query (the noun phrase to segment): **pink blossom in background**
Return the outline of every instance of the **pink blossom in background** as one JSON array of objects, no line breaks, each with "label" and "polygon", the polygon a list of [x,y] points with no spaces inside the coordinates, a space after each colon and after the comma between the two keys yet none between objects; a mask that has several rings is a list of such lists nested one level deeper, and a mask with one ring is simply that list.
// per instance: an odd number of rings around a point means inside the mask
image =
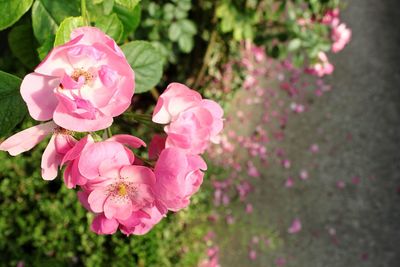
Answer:
[{"label": "pink blossom in background", "polygon": [[285,266],[286,264],[286,259],[281,257],[282,258],[277,258],[275,261],[276,266]]},{"label": "pink blossom in background", "polygon": [[249,252],[249,259],[251,260],[255,260],[257,258],[257,254],[255,250],[251,249]]},{"label": "pink blossom in background", "polygon": [[323,77],[323,76],[332,74],[334,70],[334,66],[329,62],[327,55],[323,52],[320,52],[318,53],[317,62],[307,68],[306,71],[308,73],[319,77]]},{"label": "pink blossom in background", "polygon": [[290,176],[285,182],[285,187],[289,188],[293,187],[294,183],[294,181]]},{"label": "pink blossom in background", "polygon": [[307,170],[301,170],[299,175],[300,179],[305,180],[307,180],[309,177]]},{"label": "pink blossom in background", "polygon": [[41,169],[42,167],[42,177],[46,180],[52,180],[56,178],[59,166],[61,163],[63,157],[74,145],[77,141],[66,130],[61,128],[52,121],[34,126],[24,130],[8,138],[0,144],[0,150],[7,151],[14,156],[27,151],[31,149],[51,134],[51,138],[42,156]]},{"label": "pink blossom in background", "polygon": [[168,124],[164,129],[167,134],[166,147],[175,147],[183,149],[192,154],[198,154],[203,153],[208,146],[210,142],[216,142],[220,139],[216,138],[223,128],[223,110],[216,102],[202,98],[200,94],[182,84],[176,83],[171,83],[159,98],[153,113],[153,121],[162,124]]},{"label": "pink blossom in background", "polygon": [[184,150],[177,148],[166,148],[161,153],[154,169],[156,179],[155,188],[155,193],[163,208],[173,211],[177,211],[188,206],[190,202],[190,197],[197,192],[203,181],[204,172],[203,171],[207,169],[207,165],[201,157],[197,155],[192,155],[186,154]]},{"label": "pink blossom in background", "polygon": [[246,206],[245,210],[247,214],[251,214],[253,211],[253,205],[249,203],[247,203]]},{"label": "pink blossom in background", "polygon": [[113,117],[120,115],[129,107],[134,91],[134,74],[123,53],[113,40],[95,27],[82,27],[73,30],[70,41],[63,45],[54,48],[35,70],[24,78],[21,85],[21,94],[28,107],[29,113],[34,120],[45,121],[53,119],[56,124],[66,129],[76,131],[94,131],[107,128],[113,123]]},{"label": "pink blossom in background", "polygon": [[352,34],[352,31],[343,23],[336,25],[333,26],[331,34],[331,38],[333,42],[332,47],[332,52],[337,53],[344,49],[345,46],[350,42]]},{"label": "pink blossom in background", "polygon": [[302,225],[300,219],[296,218],[297,219],[294,219],[291,225],[288,229],[288,233],[290,234],[294,234],[300,232],[302,228]]},{"label": "pink blossom in background", "polygon": [[323,17],[321,21],[324,24],[329,26],[335,23],[339,20],[340,10],[337,8],[329,10],[328,10]]}]

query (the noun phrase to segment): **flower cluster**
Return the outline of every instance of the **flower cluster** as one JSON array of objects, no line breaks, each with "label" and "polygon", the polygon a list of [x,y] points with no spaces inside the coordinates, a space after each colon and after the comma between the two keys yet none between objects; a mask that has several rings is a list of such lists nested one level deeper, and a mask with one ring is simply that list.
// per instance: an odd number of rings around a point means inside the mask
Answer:
[{"label": "flower cluster", "polygon": [[[339,19],[340,12],[338,8],[334,9],[328,10],[319,22],[329,27],[331,31],[330,37],[332,42],[331,49],[332,53],[337,53],[343,50],[348,43],[350,42],[352,33],[350,29],[345,24],[340,22],[340,17]],[[321,77],[332,74],[334,70],[334,66],[330,63],[327,56],[324,52],[320,51],[317,56],[316,62],[307,68],[306,67],[306,72],[316,76]]]},{"label": "flower cluster", "polygon": [[0,150],[7,151],[13,156],[29,150],[50,135],[50,140],[42,156],[41,166],[43,179],[52,180],[56,178],[60,168],[64,168],[63,176],[66,187],[70,189],[78,188],[77,197],[87,210],[96,214],[90,229],[98,234],[112,234],[119,230],[127,235],[133,234],[138,235],[146,233],[165,216],[168,210],[177,211],[188,206],[192,195],[197,192],[203,180],[204,172],[207,166],[201,155],[211,142],[218,140],[217,136],[223,127],[223,110],[216,102],[202,98],[200,94],[180,83],[172,83],[159,98],[152,119],[154,123],[165,124],[163,135],[155,134],[149,146],[149,160],[142,159],[132,151],[146,146],[145,142],[137,137],[125,134],[110,136],[105,133],[106,139],[102,139],[95,131],[103,130],[112,125],[113,118],[123,113],[130,106],[135,86],[134,73],[121,50],[112,39],[94,27],[83,27],[72,31],[71,40],[65,44],[54,48],[34,72],[27,75],[21,85],[21,94],[28,107],[31,117],[36,120],[45,122],[22,131],[10,137],[0,144]]}]

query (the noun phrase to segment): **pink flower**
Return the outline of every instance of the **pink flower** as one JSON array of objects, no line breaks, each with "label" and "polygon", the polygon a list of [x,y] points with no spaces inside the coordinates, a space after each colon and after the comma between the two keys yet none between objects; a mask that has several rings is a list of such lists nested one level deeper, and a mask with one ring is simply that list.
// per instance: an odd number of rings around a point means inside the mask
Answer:
[{"label": "pink flower", "polygon": [[24,130],[8,138],[0,144],[0,150],[8,151],[10,155],[14,156],[27,151],[31,149],[49,135],[51,135],[51,138],[42,156],[41,169],[42,167],[42,177],[46,180],[52,180],[56,178],[58,172],[58,168],[61,163],[63,157],[74,145],[76,141],[66,130],[59,127],[52,121],[46,123],[34,126]]},{"label": "pink flower", "polygon": [[91,210],[96,213],[103,213],[107,219],[127,220],[132,214],[146,207],[152,206],[154,202],[154,197],[152,189],[154,187],[155,179],[154,174],[148,167],[129,165],[121,167],[110,164],[110,161],[106,161],[106,164],[101,164],[99,167],[99,178],[92,182],[88,181],[93,189],[88,196],[88,202]]},{"label": "pink flower", "polygon": [[329,10],[328,10],[323,17],[321,21],[323,24],[328,25],[332,25],[333,22],[334,24],[336,20],[337,22],[339,18],[340,10],[337,8]]},{"label": "pink flower", "polygon": [[120,115],[129,107],[134,91],[134,74],[123,54],[114,41],[99,30],[92,27],[83,27],[74,30],[71,35],[71,40],[65,44],[54,48],[40,65],[36,68],[34,72],[27,75],[21,83],[21,94],[28,107],[29,113],[35,120],[44,121],[53,119],[58,126],[75,131],[95,131],[109,127],[112,123],[114,117]]},{"label": "pink flower", "polygon": [[319,52],[318,55],[317,62],[306,69],[306,72],[310,74],[315,75],[319,77],[332,74],[334,70],[334,66],[329,62],[327,57],[325,53],[323,52]]},{"label": "pink flower", "polygon": [[156,179],[155,188],[155,194],[161,203],[161,206],[172,211],[177,211],[188,206],[190,202],[190,197],[197,192],[202,183],[204,174],[202,171],[207,169],[207,165],[201,157],[197,155],[187,155],[184,150],[177,148],[166,148],[161,153],[154,170]]},{"label": "pink flower", "polygon": [[291,225],[288,230],[289,235],[290,234],[294,234],[297,233],[302,230],[302,225],[300,219],[296,218],[297,219],[294,219]]},{"label": "pink flower", "polygon": [[331,34],[331,38],[333,42],[332,47],[332,52],[337,53],[344,49],[345,46],[350,42],[352,34],[351,30],[343,23],[342,24],[333,26]]},{"label": "pink flower", "polygon": [[164,124],[170,124],[165,127],[165,131],[168,135],[166,142],[166,147],[175,147],[185,149],[188,153],[195,154],[203,153],[208,146],[210,141],[217,142],[217,136],[223,128],[223,119],[222,121],[223,112],[222,108],[215,102],[210,100],[202,99],[198,93],[182,84],[176,83],[172,83],[167,88],[158,101],[153,114],[153,122]]}]

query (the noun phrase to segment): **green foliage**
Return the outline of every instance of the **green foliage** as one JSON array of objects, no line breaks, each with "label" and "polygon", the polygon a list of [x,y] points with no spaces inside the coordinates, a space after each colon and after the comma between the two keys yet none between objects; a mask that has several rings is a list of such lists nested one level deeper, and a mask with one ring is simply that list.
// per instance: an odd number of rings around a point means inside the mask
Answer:
[{"label": "green foliage", "polygon": [[135,73],[135,82],[136,86],[135,93],[142,93],[151,90],[160,81],[162,74],[163,64],[161,55],[157,51],[150,43],[143,41],[133,41],[120,47],[125,55],[128,61]]},{"label": "green foliage", "polygon": [[0,11],[2,12],[2,16],[0,16],[0,30],[2,30],[12,25],[17,21],[28,11],[32,4],[33,0],[2,0],[4,1],[0,1]]},{"label": "green foliage", "polygon": [[114,12],[113,14],[106,16],[101,17],[97,19],[95,26],[102,30],[104,32],[111,37],[117,42],[121,40],[124,30],[123,24],[121,22],[118,17]]},{"label": "green foliage", "polygon": [[26,106],[20,95],[19,91],[21,80],[14,76],[1,71],[0,72],[0,136],[3,136],[11,131],[24,117],[26,113]]},{"label": "green foliage", "polygon": [[32,69],[39,63],[38,58],[38,54],[36,50],[35,51],[36,40],[33,35],[32,25],[28,24],[21,24],[23,25],[18,25],[12,28],[8,35],[8,41],[10,48],[12,52],[24,65],[30,69]]},{"label": "green foliage", "polygon": [[32,23],[34,34],[36,38],[39,42],[41,44],[45,43],[47,40],[54,37],[59,26],[65,18],[73,16],[76,17],[80,15],[79,8],[79,1],[75,0],[66,1],[60,0],[36,0],[32,8]]},{"label": "green foliage", "polygon": [[64,19],[62,23],[60,25],[56,33],[54,44],[54,46],[58,46],[63,44],[69,41],[70,40],[70,36],[73,30],[73,29],[84,26],[84,21],[83,17],[69,17],[65,19]]},{"label": "green foliage", "polygon": [[180,52],[188,54],[193,50],[194,44],[194,39],[198,31],[196,25],[189,17],[189,13],[192,8],[192,4],[190,0],[170,1],[160,4],[156,3],[156,1],[143,1],[144,17],[141,24],[142,35],[147,37],[166,59],[171,63],[176,63]]}]

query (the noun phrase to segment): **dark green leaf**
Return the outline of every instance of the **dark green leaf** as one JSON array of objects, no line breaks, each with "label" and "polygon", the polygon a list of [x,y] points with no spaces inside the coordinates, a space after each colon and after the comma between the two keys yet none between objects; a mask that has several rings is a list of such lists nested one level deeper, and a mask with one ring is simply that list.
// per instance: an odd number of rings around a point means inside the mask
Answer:
[{"label": "dark green leaf", "polygon": [[36,45],[36,41],[34,37],[31,25],[27,24],[24,24],[13,27],[8,36],[8,41],[10,48],[12,52],[24,65],[30,69],[33,69],[38,63],[38,55],[35,49]]},{"label": "dark green leaf", "polygon": [[113,10],[118,16],[123,25],[124,32],[121,39],[123,40],[127,38],[127,36],[135,31],[139,24],[141,16],[141,10],[140,5],[136,5],[136,7],[132,10],[127,9],[127,8],[117,4],[115,4]]},{"label": "dark green leaf", "polygon": [[1,10],[2,14],[0,17],[0,30],[2,30],[12,25],[19,20],[22,16],[24,14],[28,11],[32,4],[33,0],[4,0],[0,1],[0,12]]},{"label": "dark green leaf", "polygon": [[161,78],[163,69],[163,64],[162,66],[163,59],[156,49],[148,42],[142,41],[133,41],[121,46],[121,48],[125,55],[128,61],[135,73],[135,80],[136,86],[135,93],[142,93],[150,90],[156,85],[157,85]]},{"label": "dark green leaf", "polygon": [[21,80],[17,77],[7,73],[0,71],[0,136],[3,136],[10,132],[19,122],[21,122],[27,111],[26,106],[20,94],[20,89]]},{"label": "dark green leaf", "polygon": [[48,39],[49,35],[55,35],[58,27],[65,18],[73,16],[79,16],[80,12],[79,5],[80,1],[76,0],[70,0],[66,1],[62,0],[36,0],[32,8],[32,23],[34,34],[39,43],[42,44]]}]

